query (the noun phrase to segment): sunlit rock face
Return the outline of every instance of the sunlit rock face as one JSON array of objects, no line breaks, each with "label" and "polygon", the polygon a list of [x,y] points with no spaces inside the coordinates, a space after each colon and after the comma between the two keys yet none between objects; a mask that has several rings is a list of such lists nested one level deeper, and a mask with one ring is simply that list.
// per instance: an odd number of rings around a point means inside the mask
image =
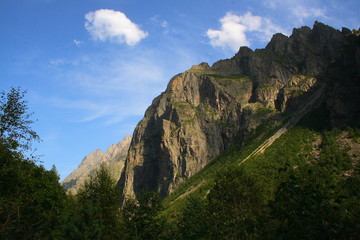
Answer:
[{"label": "sunlit rock face", "polygon": [[107,168],[115,181],[118,180],[123,169],[125,161],[131,140],[131,136],[125,136],[123,140],[116,144],[111,145],[106,151],[105,153],[99,149],[92,152],[84,158],[78,168],[72,172],[69,176],[65,178],[63,182],[61,183],[64,188],[65,189],[75,195],[77,192],[90,177],[94,175],[96,171],[102,163]]},{"label": "sunlit rock face", "polygon": [[[290,37],[276,33],[265,49],[252,50],[243,46],[234,57],[214,63],[211,67],[206,63],[202,63],[172,78],[164,92],[154,100],[135,129],[123,172],[119,181],[119,186],[125,198],[138,196],[142,191],[157,191],[164,197],[170,194],[182,183],[198,172],[229,146],[236,139],[241,141],[249,132],[274,115],[286,112],[290,113],[300,108],[314,92],[322,86],[326,88],[323,98],[336,125],[349,120],[359,115],[359,52],[359,37],[345,29],[341,32],[316,21],[312,29],[305,27],[294,29]],[[342,98],[338,95],[358,94],[352,98]],[[344,68],[347,63],[350,67]]]}]

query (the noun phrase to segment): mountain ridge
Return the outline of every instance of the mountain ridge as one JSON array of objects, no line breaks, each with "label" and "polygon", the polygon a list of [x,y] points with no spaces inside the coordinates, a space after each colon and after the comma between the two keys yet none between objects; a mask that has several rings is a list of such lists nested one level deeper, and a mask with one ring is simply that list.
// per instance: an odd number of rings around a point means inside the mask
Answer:
[{"label": "mountain ridge", "polygon": [[[246,47],[241,47],[238,53],[232,58],[215,62],[211,67],[206,63],[202,63],[172,78],[164,92],[152,101],[152,105],[147,109],[144,117],[134,130],[133,139],[126,161],[124,170],[118,183],[124,197],[136,197],[143,191],[157,191],[164,197],[170,194],[182,183],[201,170],[223,151],[230,146],[234,139],[244,139],[249,132],[270,118],[279,118],[296,110],[319,88],[326,85],[326,93],[324,98],[332,118],[331,124],[340,126],[358,117],[360,107],[346,99],[338,97],[341,89],[333,86],[338,84],[343,85],[341,73],[350,75],[347,81],[355,87],[351,89],[345,87],[341,90],[350,93],[357,102],[359,97],[355,94],[359,91],[356,72],[360,71],[356,64],[359,39],[349,30],[344,28],[341,32],[316,21],[312,29],[305,27],[293,30],[293,34],[288,37],[277,33],[265,48],[253,51]],[[354,69],[342,70],[336,66],[345,61],[352,61]],[[355,48],[355,52],[348,49],[342,50],[345,45]],[[338,105],[351,107],[342,112]]]},{"label": "mountain ridge", "polygon": [[131,136],[126,136],[119,143],[110,145],[105,152],[99,149],[96,150],[85,156],[77,168],[62,181],[61,183],[64,189],[72,193],[72,194],[76,194],[77,192],[83,185],[95,172],[99,168],[101,164],[104,164],[108,169],[113,178],[117,180],[120,176],[131,140]]}]

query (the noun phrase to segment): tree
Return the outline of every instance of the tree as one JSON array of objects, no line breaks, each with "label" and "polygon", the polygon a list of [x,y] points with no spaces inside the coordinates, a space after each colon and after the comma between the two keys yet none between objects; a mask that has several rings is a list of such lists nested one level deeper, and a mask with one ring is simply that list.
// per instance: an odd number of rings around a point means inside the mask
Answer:
[{"label": "tree", "polygon": [[28,113],[28,108],[27,103],[24,99],[26,91],[21,91],[20,88],[16,88],[12,87],[10,91],[6,94],[3,90],[0,94],[0,140],[3,145],[6,145],[8,149],[15,150],[26,151],[31,149],[31,143],[34,141],[39,141],[40,139],[36,132],[31,129],[30,125],[35,122],[31,119],[32,113]]},{"label": "tree", "polygon": [[209,216],[209,227],[210,239],[256,239],[260,229],[260,220],[265,208],[266,204],[263,190],[255,180],[241,168],[234,168],[218,176],[214,185],[207,197],[208,203],[207,209]]},{"label": "tree", "polygon": [[42,166],[38,166],[33,162],[22,158],[22,155],[15,152],[8,152],[7,149],[1,148],[0,152],[1,158],[7,164],[2,164],[0,168],[0,239],[44,239],[53,238],[59,235],[59,226],[66,197],[64,191],[58,182],[59,179],[55,172],[45,170]]},{"label": "tree", "polygon": [[208,222],[209,222],[207,208],[205,200],[200,198],[191,196],[188,200],[180,215],[179,222],[179,227],[178,231],[181,236],[181,239],[188,240],[197,240],[206,239],[207,234],[209,229]]},{"label": "tree", "polygon": [[125,239],[138,240],[146,239],[147,240],[159,240],[163,230],[164,223],[163,219],[159,217],[159,213],[162,209],[162,207],[158,193],[152,192],[143,192],[139,197],[137,201],[133,199],[127,199],[123,207],[122,212],[122,217],[124,222],[125,234]]},{"label": "tree", "polygon": [[68,229],[67,234],[71,239],[117,239],[120,234],[120,197],[119,192],[116,186],[116,182],[112,178],[109,172],[104,165],[101,165],[95,176],[85,183],[82,189],[80,189],[76,197],[77,203],[77,208],[74,215],[69,217],[73,218],[72,230]]},{"label": "tree", "polygon": [[283,183],[279,188],[276,194],[275,200],[270,205],[272,210],[272,214],[271,218],[278,224],[274,233],[276,239],[358,239],[359,235],[359,228],[358,214],[360,213],[359,204],[359,182],[356,177],[344,178],[339,176],[335,170],[332,172],[322,166],[310,165],[293,170],[288,181]]},{"label": "tree", "polygon": [[341,149],[338,144],[336,138],[336,134],[337,136],[339,132],[340,131],[335,129],[333,130],[328,132],[324,132],[323,136],[323,141],[321,145],[322,151],[320,155],[319,162],[320,165],[328,169],[328,171],[334,171],[334,170],[338,173],[340,173],[344,171],[352,169],[352,160],[348,154],[346,149]]},{"label": "tree", "polygon": [[65,199],[65,193],[58,182],[59,178],[55,172],[45,170],[43,166],[38,166],[32,161],[25,158],[22,151],[29,150],[32,142],[39,139],[38,135],[29,126],[34,121],[30,120],[31,114],[27,113],[27,102],[23,100],[25,92],[21,92],[19,88],[12,88],[8,94],[2,92],[0,98],[0,208],[0,239],[56,239],[60,234],[59,230]]}]

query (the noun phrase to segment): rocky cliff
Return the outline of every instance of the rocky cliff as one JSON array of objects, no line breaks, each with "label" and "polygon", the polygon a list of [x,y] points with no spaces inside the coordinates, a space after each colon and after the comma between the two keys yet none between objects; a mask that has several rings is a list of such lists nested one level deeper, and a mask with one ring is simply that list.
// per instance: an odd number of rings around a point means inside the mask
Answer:
[{"label": "rocky cliff", "polygon": [[76,170],[73,171],[69,176],[65,178],[63,182],[61,183],[64,188],[73,194],[76,194],[79,188],[94,174],[101,164],[103,164],[108,168],[110,173],[114,179],[119,179],[124,166],[125,161],[131,140],[131,136],[125,136],[123,140],[116,144],[111,145],[105,152],[105,153],[99,149],[92,152],[84,158]]},{"label": "rocky cliff", "polygon": [[[158,191],[164,197],[168,195],[182,183],[201,170],[236,139],[241,140],[252,130],[268,119],[277,116],[282,116],[296,110],[304,104],[312,93],[321,87],[325,90],[322,98],[334,120],[332,124],[340,124],[358,119],[360,106],[359,95],[359,78],[360,41],[357,35],[344,28],[341,32],[316,21],[313,28],[303,27],[294,30],[290,38],[281,34],[275,34],[265,49],[253,50],[243,46],[234,57],[214,63],[211,67],[206,63],[202,63],[172,78],[164,92],[154,100],[135,129],[123,172],[119,181],[119,185],[125,197],[135,197],[144,190]],[[349,94],[355,96],[349,98]]]}]

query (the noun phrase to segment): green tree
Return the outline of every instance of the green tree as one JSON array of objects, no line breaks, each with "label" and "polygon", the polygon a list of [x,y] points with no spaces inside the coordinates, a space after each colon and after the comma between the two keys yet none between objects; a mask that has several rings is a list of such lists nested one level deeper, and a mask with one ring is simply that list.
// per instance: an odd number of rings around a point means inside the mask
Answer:
[{"label": "green tree", "polygon": [[197,197],[190,197],[187,202],[180,215],[179,220],[179,226],[178,230],[182,240],[197,240],[206,239],[209,227],[207,222],[209,222],[207,208],[205,199],[201,199]]},{"label": "green tree", "polygon": [[344,193],[342,197],[342,200],[339,205],[339,213],[338,218],[340,219],[341,225],[339,231],[339,235],[344,239],[360,239],[360,223],[359,219],[360,213],[360,171],[357,167],[354,174],[347,178],[342,181],[339,189],[343,189]]},{"label": "green tree", "polygon": [[274,233],[276,239],[357,239],[359,236],[359,232],[355,226],[359,226],[358,216],[359,212],[359,194],[352,193],[355,189],[359,189],[358,180],[352,178],[345,180],[336,173],[320,166],[310,165],[294,170],[288,181],[282,184],[277,191],[275,200],[271,205],[272,213],[272,217],[278,225]]},{"label": "green tree", "polygon": [[165,223],[163,219],[158,215],[162,209],[161,201],[158,194],[153,192],[143,192],[137,201],[133,199],[127,199],[123,207],[122,211],[122,215],[124,224],[126,239],[137,240],[156,240],[161,239],[161,235],[163,231],[163,227]]},{"label": "green tree", "polygon": [[320,165],[328,169],[328,171],[334,171],[334,169],[337,173],[341,173],[343,171],[352,169],[352,160],[349,156],[346,149],[341,149],[338,144],[336,138],[339,132],[339,130],[334,129],[334,130],[326,132],[324,132],[323,137],[323,141],[321,145],[322,151],[320,155],[319,162]]},{"label": "green tree", "polygon": [[36,132],[29,126],[35,122],[31,118],[34,113],[28,113],[27,101],[23,99],[25,98],[26,91],[21,91],[20,88],[16,88],[12,87],[10,91],[6,94],[3,90],[0,94],[0,141],[9,149],[13,150],[26,151],[31,149],[31,145],[34,140],[39,141],[40,139]]},{"label": "green tree", "polygon": [[119,192],[116,186],[116,182],[112,178],[109,172],[103,164],[96,173],[95,176],[90,178],[79,191],[76,197],[77,203],[77,208],[74,212],[75,214],[71,216],[71,224],[67,227],[66,235],[71,239],[117,239],[120,235],[120,197]]},{"label": "green tree", "polygon": [[266,208],[265,209],[266,204],[263,190],[255,180],[241,168],[234,168],[218,176],[214,186],[211,190],[207,198],[208,202],[209,228],[210,236],[211,239],[256,239],[260,231],[260,219]]},{"label": "green tree", "polygon": [[19,88],[12,88],[8,94],[1,92],[0,103],[0,207],[0,239],[56,239],[60,234],[59,229],[65,198],[65,193],[58,182],[58,177],[55,172],[46,170],[41,166],[37,166],[34,162],[29,160],[24,156],[23,151],[29,150],[32,142],[39,139],[38,135],[30,128],[30,124],[33,122],[30,118],[31,114],[27,114],[27,102],[23,100],[25,92],[21,92]]},{"label": "green tree", "polygon": [[43,167],[35,165],[33,162],[21,159],[11,159],[8,163],[6,167],[2,168],[0,172],[1,185],[0,196],[0,233],[1,239],[45,239],[59,235],[59,225],[61,221],[61,216],[65,202],[65,193],[58,182],[58,177],[54,172],[45,170]]}]

